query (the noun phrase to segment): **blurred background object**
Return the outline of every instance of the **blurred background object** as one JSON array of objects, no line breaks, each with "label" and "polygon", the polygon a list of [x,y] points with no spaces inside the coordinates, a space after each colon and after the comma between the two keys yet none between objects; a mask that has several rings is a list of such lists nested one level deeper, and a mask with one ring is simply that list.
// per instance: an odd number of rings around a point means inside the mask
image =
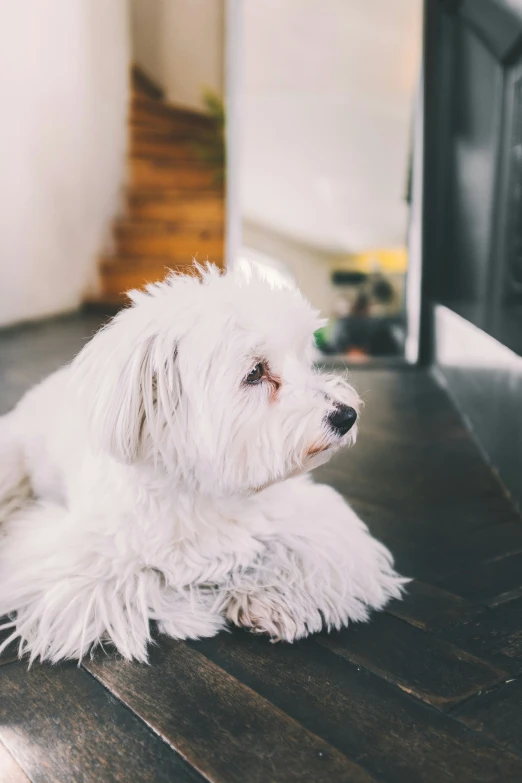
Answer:
[{"label": "blurred background object", "polygon": [[419,81],[422,44],[422,3],[412,0],[370,0],[364,3],[341,0],[265,0],[261,3],[243,3],[241,122],[240,208],[242,233],[242,256],[260,252],[286,265],[309,300],[329,318],[329,326],[318,334],[317,345],[324,355],[339,355],[355,361],[386,356],[403,357],[406,338],[405,280],[408,269],[409,190],[414,106]]},{"label": "blurred background object", "polygon": [[[405,281],[408,270],[409,173],[411,167],[413,103],[419,79],[422,9],[418,0],[371,0],[362,4],[353,0],[168,0],[116,0],[108,5],[98,0],[51,0],[46,12],[33,0],[9,9],[2,50],[4,103],[12,107],[2,125],[6,193],[2,213],[1,323],[6,324],[72,310],[85,303],[110,313],[126,302],[124,291],[162,278],[167,269],[190,271],[193,259],[225,265],[225,236],[228,232],[228,264],[248,259],[293,279],[331,323],[316,336],[321,354],[359,361],[372,357],[402,357],[407,333]],[[228,217],[225,213],[225,187],[230,195]],[[232,116],[227,129],[225,105]]]},{"label": "blurred background object", "polygon": [[0,35],[0,88],[4,112],[0,125],[2,184],[0,219],[0,324],[9,324],[74,310],[86,301],[109,313],[125,302],[124,290],[164,277],[167,268],[187,269],[194,258],[224,264],[224,119],[223,96],[224,0],[48,0],[28,0],[3,7]]},{"label": "blurred background object", "polygon": [[[190,271],[193,258],[224,265],[226,232],[229,236],[228,264],[247,258],[292,278],[331,323],[316,339],[323,356],[338,356],[359,361],[370,357],[403,356],[407,330],[405,284],[408,269],[409,173],[411,165],[413,104],[419,78],[422,8],[418,0],[324,0],[178,0],[50,1],[45,10],[34,0],[8,8],[1,49],[4,105],[10,106],[2,124],[5,197],[1,214],[0,323],[7,324],[72,310],[85,303],[111,313],[125,302],[125,290],[162,278],[167,269]],[[229,215],[225,217],[225,187],[229,194]],[[225,105],[233,116],[227,129]],[[225,135],[229,143],[229,164],[225,154]]]},{"label": "blurred background object", "polygon": [[133,63],[130,100],[128,169],[121,210],[112,230],[112,240],[101,262],[98,288],[91,299],[106,305],[122,303],[122,291],[164,278],[167,268],[188,272],[194,258],[201,262],[208,260],[221,266],[224,262],[224,169],[225,165],[223,84],[224,42],[224,3],[220,0],[131,0],[131,56]]}]

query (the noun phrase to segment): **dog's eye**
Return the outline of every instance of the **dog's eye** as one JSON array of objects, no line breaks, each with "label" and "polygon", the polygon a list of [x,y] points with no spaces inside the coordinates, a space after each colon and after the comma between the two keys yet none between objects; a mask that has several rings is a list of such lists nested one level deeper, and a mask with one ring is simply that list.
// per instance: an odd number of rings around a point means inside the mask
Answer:
[{"label": "dog's eye", "polygon": [[253,368],[245,378],[245,382],[251,384],[255,384],[262,380],[265,374],[265,369],[263,363],[260,362]]}]

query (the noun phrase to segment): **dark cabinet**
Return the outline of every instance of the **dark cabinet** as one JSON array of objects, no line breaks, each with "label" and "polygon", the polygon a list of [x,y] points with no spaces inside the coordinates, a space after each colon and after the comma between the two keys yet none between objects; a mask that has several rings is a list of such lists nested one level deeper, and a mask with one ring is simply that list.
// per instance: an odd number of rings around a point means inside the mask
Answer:
[{"label": "dark cabinet", "polygon": [[426,0],[425,82],[425,142],[424,263],[425,294],[428,302],[443,303],[516,351],[522,354],[522,2],[503,0]]}]

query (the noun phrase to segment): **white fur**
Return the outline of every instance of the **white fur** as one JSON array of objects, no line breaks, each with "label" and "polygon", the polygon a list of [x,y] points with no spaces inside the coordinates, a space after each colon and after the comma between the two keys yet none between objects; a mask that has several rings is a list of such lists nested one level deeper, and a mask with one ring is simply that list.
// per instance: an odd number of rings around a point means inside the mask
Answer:
[{"label": "white fur", "polygon": [[[381,609],[391,597],[399,597],[405,581],[393,571],[391,554],[369,534],[367,528],[333,489],[315,484],[303,474],[355,439],[356,428],[341,439],[325,421],[338,402],[358,408],[358,396],[343,378],[316,373],[312,367],[315,314],[296,289],[273,287],[256,272],[222,275],[210,266],[195,277],[170,275],[164,282],[130,294],[134,304],[117,315],[67,366],[30,391],[12,412],[0,420],[0,615],[10,615],[11,639],[20,639],[20,653],[53,661],[84,656],[93,646],[109,639],[124,657],[146,660],[150,621],[156,621],[160,631],[178,639],[211,636],[231,622],[290,641],[319,630],[367,619],[370,608]],[[270,379],[254,386],[244,379],[260,359],[268,366]]]}]

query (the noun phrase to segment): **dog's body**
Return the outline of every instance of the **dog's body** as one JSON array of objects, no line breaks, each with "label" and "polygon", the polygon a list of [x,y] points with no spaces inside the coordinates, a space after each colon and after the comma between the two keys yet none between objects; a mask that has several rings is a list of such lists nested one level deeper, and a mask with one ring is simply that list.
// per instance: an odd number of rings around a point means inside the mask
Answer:
[{"label": "dog's body", "polygon": [[98,642],[109,638],[125,657],[145,660],[150,621],[157,621],[159,630],[176,638],[210,636],[231,622],[290,641],[325,627],[334,628],[367,618],[369,611],[400,595],[404,581],[393,571],[391,556],[333,489],[312,483],[304,474],[354,438],[358,397],[340,378],[323,376],[311,370],[311,338],[316,325],[316,316],[296,290],[275,290],[256,275],[221,275],[210,267],[201,280],[172,276],[163,283],[132,294],[134,306],[122,312],[86,346],[74,362],[31,390],[12,413],[0,420],[0,615],[11,615],[12,637],[21,639],[20,651],[44,659],[79,658]]}]

